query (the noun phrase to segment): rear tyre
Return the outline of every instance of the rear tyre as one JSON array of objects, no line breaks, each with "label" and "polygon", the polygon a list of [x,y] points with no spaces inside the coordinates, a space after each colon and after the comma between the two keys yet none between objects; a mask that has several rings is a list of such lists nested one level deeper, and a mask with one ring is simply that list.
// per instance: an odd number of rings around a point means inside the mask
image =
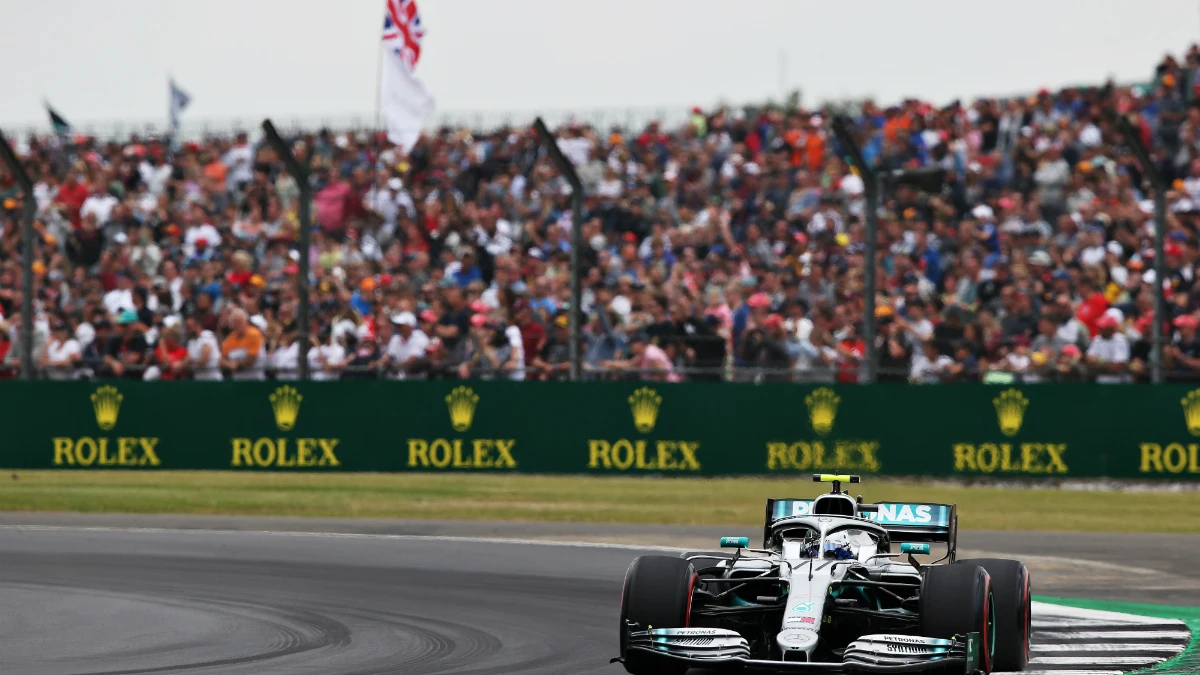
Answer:
[{"label": "rear tyre", "polygon": [[683,628],[689,625],[692,595],[697,577],[694,566],[688,560],[667,556],[641,556],[634,561],[627,572],[623,587],[620,617],[620,649],[626,671],[635,675],[682,675],[688,667],[638,652],[627,653],[625,625],[627,621],[636,622],[644,630],[649,627],[662,628]]},{"label": "rear tyre", "polygon": [[926,567],[920,595],[919,608],[919,632],[921,636],[947,639],[973,632],[981,635],[980,653],[982,670],[986,673],[992,672],[994,648],[994,618],[993,597],[988,573],[984,568],[976,565],[953,564]]},{"label": "rear tyre", "polygon": [[959,561],[955,564],[979,565],[987,571],[991,579],[995,616],[994,620],[996,629],[993,666],[998,671],[1022,671],[1028,666],[1031,629],[1030,575],[1026,566],[1018,561],[1003,559],[971,559]]}]

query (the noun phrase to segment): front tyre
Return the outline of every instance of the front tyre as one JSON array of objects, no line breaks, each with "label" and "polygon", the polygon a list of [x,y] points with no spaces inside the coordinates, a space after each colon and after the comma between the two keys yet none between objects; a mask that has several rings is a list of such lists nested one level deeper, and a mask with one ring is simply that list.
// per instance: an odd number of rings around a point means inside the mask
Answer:
[{"label": "front tyre", "polygon": [[661,660],[640,652],[627,653],[626,636],[626,621],[638,623],[643,631],[650,628],[683,628],[689,625],[692,595],[697,577],[694,566],[687,560],[669,556],[641,556],[634,560],[627,572],[622,591],[620,618],[620,649],[626,671],[635,675],[680,675],[687,670],[686,666]]},{"label": "front tyre", "polygon": [[1027,567],[1018,561],[1003,559],[973,559],[959,561],[955,564],[977,565],[984,568],[990,576],[994,602],[996,631],[994,668],[999,671],[1011,672],[1024,670],[1028,666],[1031,629],[1031,610],[1030,577]]},{"label": "front tyre", "polygon": [[947,639],[973,632],[981,635],[980,656],[983,673],[992,672],[995,649],[995,616],[990,577],[982,566],[957,564],[926,567],[919,602],[919,636]]}]

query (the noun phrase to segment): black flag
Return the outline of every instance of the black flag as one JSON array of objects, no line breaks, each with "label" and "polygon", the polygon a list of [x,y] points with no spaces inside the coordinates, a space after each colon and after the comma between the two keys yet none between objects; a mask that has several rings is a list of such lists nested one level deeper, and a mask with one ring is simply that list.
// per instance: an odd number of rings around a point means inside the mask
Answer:
[{"label": "black flag", "polygon": [[45,106],[50,118],[51,124],[56,134],[63,136],[68,136],[71,132],[71,125],[65,119],[46,102]]}]

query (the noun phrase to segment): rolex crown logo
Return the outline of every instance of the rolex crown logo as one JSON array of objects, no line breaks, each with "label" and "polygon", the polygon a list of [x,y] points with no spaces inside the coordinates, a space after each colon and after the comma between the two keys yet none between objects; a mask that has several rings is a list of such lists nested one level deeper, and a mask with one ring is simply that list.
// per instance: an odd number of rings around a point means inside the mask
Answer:
[{"label": "rolex crown logo", "polygon": [[479,401],[479,397],[470,387],[460,386],[451,391],[445,398],[449,411],[452,427],[457,431],[462,432],[468,430],[472,424],[474,412]]},{"label": "rolex crown logo", "polygon": [[120,406],[124,396],[112,385],[106,385],[98,388],[90,397],[92,402],[97,423],[100,429],[107,431],[112,429],[117,422]]},{"label": "rolex crown logo", "polygon": [[303,398],[296,389],[290,386],[280,386],[272,393],[269,398],[273,411],[276,425],[282,431],[289,431],[294,427]]},{"label": "rolex crown logo", "polygon": [[655,427],[659,408],[663,400],[653,388],[643,387],[635,391],[628,399],[633,417],[635,426],[639,432],[645,433],[651,431]]},{"label": "rolex crown logo", "polygon": [[815,390],[804,399],[809,411],[810,421],[815,432],[821,435],[827,435],[832,429],[840,400],[837,394],[830,388],[823,387]]},{"label": "rolex crown logo", "polygon": [[1200,389],[1190,391],[1186,396],[1181,399],[1181,403],[1184,410],[1185,420],[1189,433],[1194,436],[1200,436]]},{"label": "rolex crown logo", "polygon": [[1000,429],[1003,434],[1010,437],[1015,436],[1019,431],[1023,422],[1023,417],[1028,401],[1021,392],[1015,389],[1009,389],[1002,392],[993,402],[997,413]]}]

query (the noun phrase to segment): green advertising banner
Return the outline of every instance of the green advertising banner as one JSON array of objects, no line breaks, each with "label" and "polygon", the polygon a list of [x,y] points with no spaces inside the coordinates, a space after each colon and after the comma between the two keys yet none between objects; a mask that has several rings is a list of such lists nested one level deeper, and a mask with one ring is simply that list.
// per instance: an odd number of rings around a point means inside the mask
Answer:
[{"label": "green advertising banner", "polygon": [[834,386],[726,384],[346,381],[317,383],[7,382],[0,385],[0,403],[8,420],[0,466],[16,469],[91,468],[345,471],[474,471],[589,474],[742,475],[834,471],[903,476],[974,476],[998,478],[1131,478],[1200,479],[1200,389],[1183,386],[1039,385],[1017,386]]}]

